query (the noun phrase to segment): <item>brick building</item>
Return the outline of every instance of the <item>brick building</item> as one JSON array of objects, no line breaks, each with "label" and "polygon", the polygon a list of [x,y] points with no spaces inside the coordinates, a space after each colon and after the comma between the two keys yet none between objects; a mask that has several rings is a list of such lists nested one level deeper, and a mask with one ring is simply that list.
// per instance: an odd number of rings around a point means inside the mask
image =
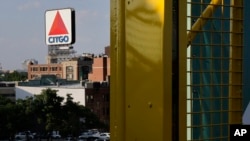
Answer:
[{"label": "brick building", "polygon": [[102,122],[108,125],[109,124],[110,116],[110,88],[107,82],[91,82],[91,85],[87,85],[89,86],[85,88],[85,101],[86,107],[90,108],[92,112],[94,112],[99,118]]},{"label": "brick building", "polygon": [[32,64],[29,64],[28,67],[28,78],[29,80],[39,77],[41,77],[41,75],[45,75],[50,74],[55,75],[59,78],[62,78],[63,75],[62,66],[63,68],[62,64],[34,64],[36,65]]},{"label": "brick building", "polygon": [[56,75],[57,77],[58,78],[70,80],[81,80],[88,79],[88,74],[91,70],[93,62],[93,59],[88,57],[81,57],[77,58],[73,58],[70,60],[61,62],[60,64],[35,64],[37,65],[29,64],[28,67],[28,78],[29,80],[33,79],[37,77],[41,77],[43,75]]},{"label": "brick building", "polygon": [[100,56],[98,57],[91,58],[87,57],[84,57],[74,58],[68,61],[64,61],[59,64],[29,64],[28,67],[28,78],[29,80],[34,79],[43,75],[56,75],[57,77],[58,78],[70,80],[88,80],[93,82],[96,81],[103,82],[101,81],[106,81],[108,80],[108,76],[110,76],[110,58],[106,56]]},{"label": "brick building", "polygon": [[110,115],[109,117],[110,110],[109,112],[110,106],[109,108],[110,103],[109,99],[110,95],[110,89],[108,84],[110,73],[110,60],[108,52],[109,52],[108,46],[105,50],[105,55],[94,56],[94,55],[83,55],[83,56],[66,61],[63,61],[58,64],[28,64],[28,80],[39,78],[41,84],[43,76],[50,75],[54,75],[54,79],[65,79],[71,81],[78,80],[76,81],[86,80],[80,85],[84,86],[85,95],[85,99],[81,99],[85,102],[85,106],[91,109],[99,118],[105,124],[109,125]]},{"label": "brick building", "polygon": [[94,61],[92,67],[92,71],[88,74],[89,78],[88,78],[89,80],[94,82],[95,81],[106,81],[108,80],[108,76],[110,76],[110,58],[103,56],[105,57],[98,57],[94,58]]}]

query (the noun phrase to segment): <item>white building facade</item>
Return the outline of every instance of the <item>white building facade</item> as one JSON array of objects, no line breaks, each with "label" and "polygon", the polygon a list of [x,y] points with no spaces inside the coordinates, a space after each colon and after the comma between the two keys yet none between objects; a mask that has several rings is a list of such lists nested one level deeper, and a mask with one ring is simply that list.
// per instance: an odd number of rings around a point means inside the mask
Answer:
[{"label": "white building facade", "polygon": [[41,94],[42,90],[47,89],[49,88],[53,90],[57,90],[57,95],[64,98],[64,101],[62,102],[66,102],[66,100],[67,94],[71,94],[71,98],[72,97],[74,102],[79,102],[79,104],[85,106],[85,88],[80,86],[78,87],[51,87],[41,86],[37,87],[25,86],[17,86],[15,87],[16,95],[16,100],[20,99],[24,99],[28,97]]}]

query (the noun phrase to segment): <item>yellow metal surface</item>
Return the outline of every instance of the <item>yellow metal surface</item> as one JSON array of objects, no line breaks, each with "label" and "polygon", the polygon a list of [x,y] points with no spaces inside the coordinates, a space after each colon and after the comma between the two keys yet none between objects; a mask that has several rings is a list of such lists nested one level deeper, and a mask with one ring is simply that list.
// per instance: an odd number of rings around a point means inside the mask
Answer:
[{"label": "yellow metal surface", "polygon": [[[171,27],[172,22],[165,22],[163,10],[164,8],[164,0],[155,1],[153,0],[140,0],[132,1],[133,0],[125,2],[125,35],[126,41],[125,49],[126,57],[125,62],[126,66],[125,71],[125,91],[126,121],[125,119],[126,126],[125,131],[126,137],[126,141],[160,141],[171,140],[171,130],[172,126],[171,121],[172,121],[171,114],[172,113],[171,106],[172,102],[171,79],[171,58],[172,51],[171,38],[172,32]],[[171,21],[171,6],[168,6],[171,3],[168,3],[166,8],[170,10],[168,20]],[[165,25],[169,30],[164,30]]]},{"label": "yellow metal surface", "polygon": [[111,0],[110,3],[111,3],[110,8],[111,6],[110,14],[111,12],[111,25],[110,29],[111,37],[111,84],[110,94],[111,92],[110,99],[110,124],[111,140],[114,141],[125,141],[125,86],[125,33],[124,35],[125,25],[124,21],[125,13],[125,9],[124,2],[123,2],[116,0]]},{"label": "yellow metal surface", "polygon": [[231,29],[230,40],[230,69],[229,90],[229,123],[232,124],[241,124],[242,122],[242,86],[243,82],[242,77],[242,68],[243,60],[242,62],[243,54],[243,0],[231,0],[231,5],[233,6],[231,9],[231,24],[230,31]]},{"label": "yellow metal surface", "polygon": [[[173,125],[172,120],[172,65],[172,35],[173,31],[172,24],[172,16],[173,14],[172,1],[164,0],[129,0],[123,1],[115,0],[111,0],[111,112],[111,121],[110,128],[112,141],[170,141],[173,139],[172,134],[172,127],[178,125]],[[186,41],[187,37],[186,30],[186,3],[179,2],[180,11],[179,18],[180,25],[178,30],[179,40],[179,64],[179,95],[179,110],[179,140],[182,141],[186,140],[186,64]]]},{"label": "yellow metal surface", "polygon": [[111,141],[172,141],[172,85],[172,30],[172,1],[158,0],[127,0],[122,2],[117,0],[111,0]]}]

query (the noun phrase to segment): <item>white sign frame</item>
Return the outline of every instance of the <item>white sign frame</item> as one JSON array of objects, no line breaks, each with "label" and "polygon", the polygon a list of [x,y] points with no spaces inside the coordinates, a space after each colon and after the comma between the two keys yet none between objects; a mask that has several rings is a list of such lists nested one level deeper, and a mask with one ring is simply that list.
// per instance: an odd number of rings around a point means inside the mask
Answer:
[{"label": "white sign frame", "polygon": [[[47,10],[45,13],[45,41],[48,46],[53,45],[64,45],[73,44],[75,41],[75,12],[73,8],[63,8],[65,9],[61,9]],[[58,11],[63,22],[68,33],[69,34],[61,34],[53,35],[49,35],[51,29],[54,21],[56,19],[56,15]]]}]

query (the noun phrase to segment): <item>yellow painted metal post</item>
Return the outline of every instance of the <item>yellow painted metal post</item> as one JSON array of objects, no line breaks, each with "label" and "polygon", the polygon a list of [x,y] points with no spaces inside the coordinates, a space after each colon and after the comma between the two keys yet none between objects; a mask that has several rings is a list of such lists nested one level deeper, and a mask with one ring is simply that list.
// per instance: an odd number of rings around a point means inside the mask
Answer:
[{"label": "yellow painted metal post", "polygon": [[231,29],[230,38],[230,69],[229,96],[229,123],[232,124],[241,124],[242,122],[242,80],[242,69],[243,60],[242,62],[243,52],[243,0],[231,0],[231,6],[232,4],[231,11],[231,24],[230,31]]},{"label": "yellow painted metal post", "polygon": [[172,31],[172,1],[156,0],[127,0],[122,2],[115,0],[111,0],[111,86],[111,141],[150,141],[154,140],[161,141],[172,140],[171,136],[172,122],[171,113],[172,115],[172,107],[171,77],[172,37],[171,39]]},{"label": "yellow painted metal post", "polygon": [[110,94],[111,92],[110,99],[110,124],[111,140],[114,141],[125,141],[125,127],[126,129],[125,122],[125,114],[126,110],[125,105],[125,94],[126,96],[125,89],[125,33],[125,24],[124,20],[125,16],[125,10],[124,1],[114,0],[110,0],[110,6],[111,8],[110,13],[111,19],[110,23],[111,23],[110,31],[111,35],[111,69],[111,85]]},{"label": "yellow painted metal post", "polygon": [[173,14],[172,1],[166,0],[129,0],[123,1],[115,0],[111,0],[111,100],[111,125],[111,141],[172,141],[173,126],[179,126],[179,141],[186,140],[186,56],[186,7],[186,3],[180,1],[179,4],[180,9],[178,21],[183,24],[179,24],[178,36],[179,44],[179,65],[180,71],[176,73],[179,75],[179,93],[177,93],[179,100],[178,113],[178,125],[173,125],[172,120],[172,103],[172,46],[173,48],[172,37],[173,33],[172,22]]}]

